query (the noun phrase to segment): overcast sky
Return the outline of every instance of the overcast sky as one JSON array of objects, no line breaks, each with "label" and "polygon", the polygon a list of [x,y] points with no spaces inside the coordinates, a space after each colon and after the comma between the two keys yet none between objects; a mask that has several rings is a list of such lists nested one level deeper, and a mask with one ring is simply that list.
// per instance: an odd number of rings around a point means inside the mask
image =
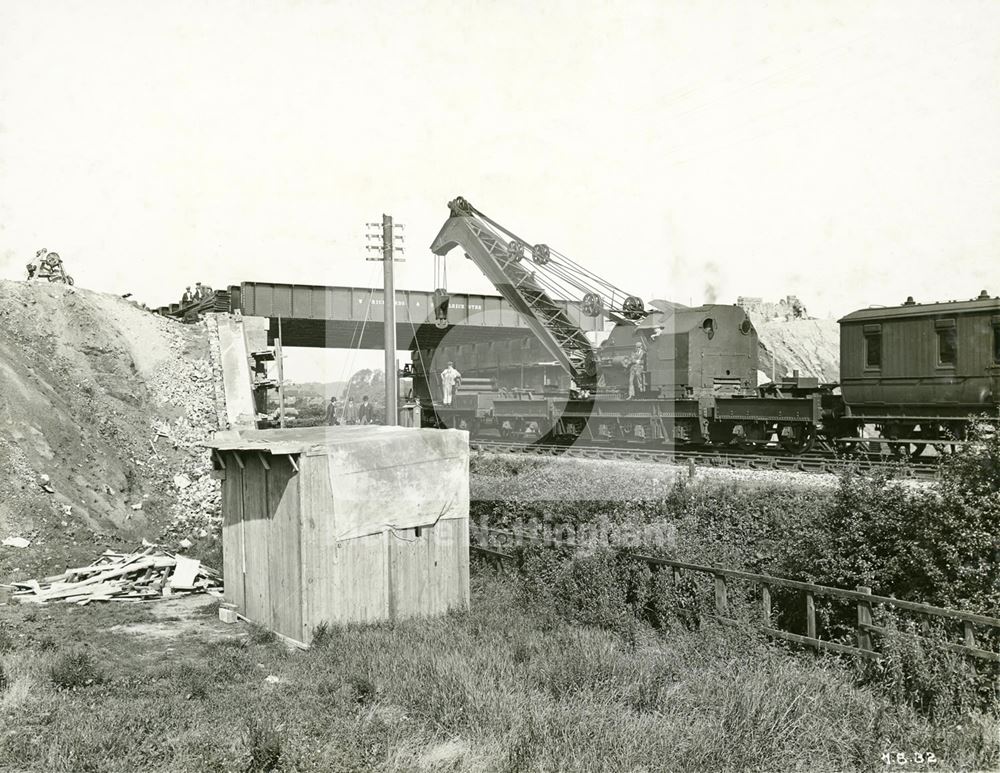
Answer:
[{"label": "overcast sky", "polygon": [[[433,262],[427,247],[447,215],[446,202],[458,194],[531,241],[547,242],[616,284],[646,298],[732,302],[741,294],[772,298],[796,292],[814,313],[838,315],[870,304],[971,297],[984,288],[1000,295],[1000,2],[752,2],[275,2],[0,2],[0,277],[22,279],[24,264],[40,246],[59,251],[81,287],[132,294],[153,306],[176,300],[185,286],[199,279],[217,287],[249,280],[371,286],[380,268],[364,260],[365,226],[387,212],[406,225],[407,262],[399,266],[397,287],[431,290]],[[490,292],[489,283],[457,253],[448,263],[451,290]]]}]

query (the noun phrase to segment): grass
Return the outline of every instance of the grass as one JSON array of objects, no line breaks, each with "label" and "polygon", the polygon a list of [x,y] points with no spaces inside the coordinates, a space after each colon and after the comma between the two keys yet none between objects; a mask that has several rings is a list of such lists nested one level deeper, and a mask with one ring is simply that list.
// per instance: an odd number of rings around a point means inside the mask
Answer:
[{"label": "grass", "polygon": [[93,686],[99,684],[104,681],[104,677],[89,653],[82,651],[73,651],[60,654],[49,668],[50,682],[59,690],[75,690]]},{"label": "grass", "polygon": [[68,632],[86,629],[92,667],[105,679],[75,691],[58,689],[48,678],[55,665],[80,653],[75,644],[54,651],[22,646],[3,658],[10,687],[0,695],[0,767],[60,771],[139,770],[385,770],[392,771],[669,770],[676,771],[811,770],[883,770],[880,754],[890,750],[931,750],[941,770],[996,768],[1000,758],[993,719],[972,714],[959,725],[937,726],[869,689],[854,685],[849,669],[837,660],[789,653],[760,641],[752,631],[705,628],[700,631],[673,630],[662,636],[643,627],[628,642],[615,634],[564,620],[543,604],[525,604],[517,580],[485,574],[474,576],[472,611],[440,618],[361,627],[326,626],[312,649],[302,653],[265,641],[242,624],[228,629],[236,638],[216,640],[207,634],[216,623],[196,614],[203,628],[167,641],[108,630],[126,614],[115,607],[46,606],[34,622],[18,607],[2,610],[13,636],[38,643],[41,624],[59,641],[83,641]]}]

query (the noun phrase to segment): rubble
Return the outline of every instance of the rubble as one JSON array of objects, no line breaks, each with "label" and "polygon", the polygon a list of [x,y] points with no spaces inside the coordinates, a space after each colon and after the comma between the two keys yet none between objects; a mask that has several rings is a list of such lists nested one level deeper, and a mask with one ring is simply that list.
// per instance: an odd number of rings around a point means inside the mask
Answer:
[{"label": "rubble", "polygon": [[30,541],[21,537],[8,537],[1,542],[5,546],[20,548],[26,548],[30,546]]},{"label": "rubble", "polygon": [[10,584],[14,590],[11,598],[16,603],[42,603],[57,601],[86,605],[94,601],[143,601],[169,596],[185,595],[222,589],[220,574],[195,559],[147,547],[141,552],[124,554],[107,550],[92,564],[38,580],[16,581]]}]

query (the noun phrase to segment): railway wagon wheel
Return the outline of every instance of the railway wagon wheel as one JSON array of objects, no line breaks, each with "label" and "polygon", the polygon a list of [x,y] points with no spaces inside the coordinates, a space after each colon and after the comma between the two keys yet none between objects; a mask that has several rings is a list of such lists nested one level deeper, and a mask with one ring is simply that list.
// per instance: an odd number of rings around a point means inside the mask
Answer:
[{"label": "railway wagon wheel", "polygon": [[[887,439],[897,441],[902,437],[914,438],[923,436],[924,432],[923,428],[918,432],[915,424],[888,424],[883,427],[882,435]],[[889,451],[891,455],[897,458],[909,457],[915,459],[922,455],[928,443],[895,442],[889,445]]]},{"label": "railway wagon wheel", "polygon": [[751,421],[736,425],[733,429],[732,433],[738,447],[745,451],[753,451],[761,449],[766,446],[770,435],[769,428],[766,422],[760,421]]},{"label": "railway wagon wheel", "polygon": [[936,435],[935,440],[939,441],[931,444],[936,453],[940,456],[956,453],[958,447],[956,443],[951,441],[957,441],[964,440],[968,435],[969,425],[962,423],[953,423],[946,425],[938,425],[936,428]]},{"label": "railway wagon wheel", "polygon": [[845,428],[844,431],[838,433],[843,437],[834,442],[834,446],[837,453],[844,456],[862,455],[868,453],[870,449],[870,444],[865,440],[863,426],[858,425],[850,428]]},{"label": "railway wagon wheel", "polygon": [[725,422],[715,422],[709,425],[709,442],[714,445],[728,445],[734,440],[734,427],[731,423]]},{"label": "railway wagon wheel", "polygon": [[795,423],[779,424],[777,431],[781,448],[789,453],[797,455],[808,453],[812,450],[816,441],[815,429],[813,424]]}]

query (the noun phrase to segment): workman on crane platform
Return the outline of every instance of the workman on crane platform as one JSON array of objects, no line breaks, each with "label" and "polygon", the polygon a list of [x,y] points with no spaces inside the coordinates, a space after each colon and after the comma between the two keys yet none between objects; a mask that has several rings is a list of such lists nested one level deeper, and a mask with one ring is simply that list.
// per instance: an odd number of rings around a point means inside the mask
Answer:
[{"label": "workman on crane platform", "polygon": [[635,344],[635,350],[632,356],[629,371],[629,381],[628,398],[634,398],[638,394],[645,392],[645,369],[646,354],[644,344],[640,341]]},{"label": "workman on crane platform", "polygon": [[454,392],[457,385],[461,380],[461,374],[458,370],[454,368],[453,362],[449,361],[445,370],[441,372],[441,379],[444,405],[451,405]]}]

